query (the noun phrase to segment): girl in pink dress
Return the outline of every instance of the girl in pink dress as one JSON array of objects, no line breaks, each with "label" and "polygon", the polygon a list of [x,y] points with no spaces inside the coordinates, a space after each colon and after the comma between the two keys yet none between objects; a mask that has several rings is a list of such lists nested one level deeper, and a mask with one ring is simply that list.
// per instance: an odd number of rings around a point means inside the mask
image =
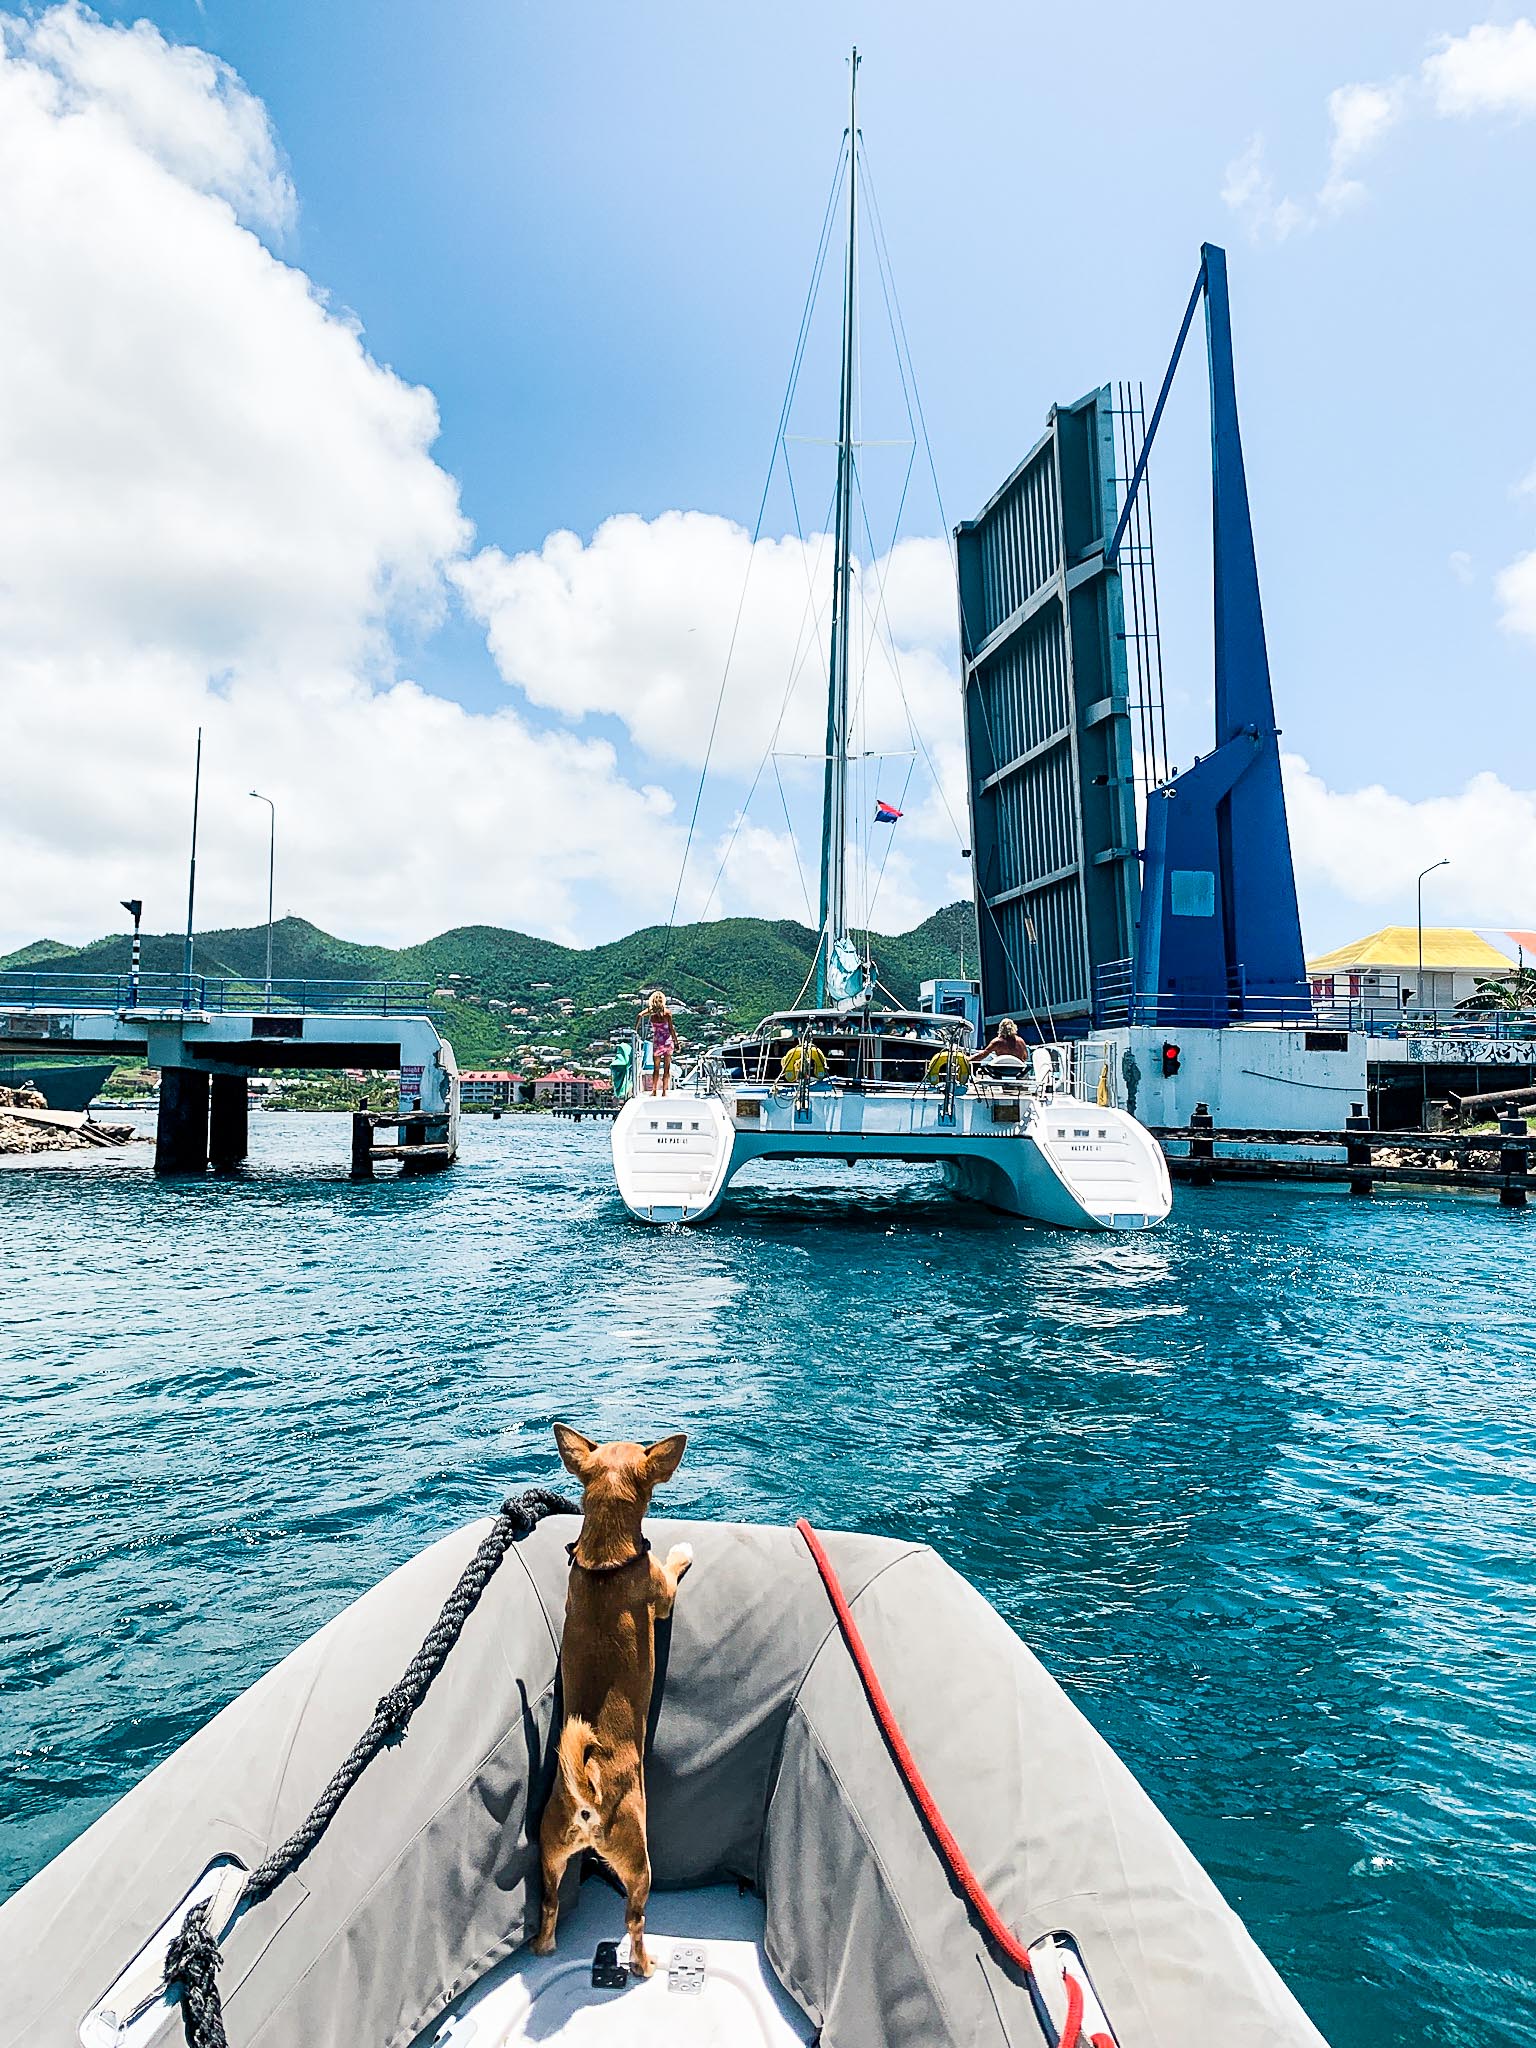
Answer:
[{"label": "girl in pink dress", "polygon": [[668,1092],[672,1057],[680,1042],[673,1016],[668,1006],[664,992],[658,989],[652,993],[647,1006],[640,1014],[641,1027],[649,1026],[653,1053],[651,1093],[664,1095]]}]

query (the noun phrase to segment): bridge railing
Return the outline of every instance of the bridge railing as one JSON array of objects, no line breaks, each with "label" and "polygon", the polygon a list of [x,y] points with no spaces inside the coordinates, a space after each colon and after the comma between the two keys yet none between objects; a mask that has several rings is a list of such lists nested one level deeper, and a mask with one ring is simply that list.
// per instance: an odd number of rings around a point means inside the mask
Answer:
[{"label": "bridge railing", "polygon": [[253,979],[244,977],[152,972],[91,975],[57,971],[46,968],[0,971],[0,1008],[202,1013],[283,1014],[366,1013],[372,1015],[422,1015],[428,1012],[428,981],[359,981],[315,978]]},{"label": "bridge railing", "polygon": [[1241,1023],[1307,1026],[1318,1020],[1318,1010],[1310,994],[1291,997],[1249,989],[1241,966],[1233,973],[1227,992],[1139,990],[1135,987],[1133,962],[1128,959],[1098,964],[1093,975],[1093,1028],[1102,1029],[1122,1025],[1207,1027],[1218,1028]]},{"label": "bridge railing", "polygon": [[1250,991],[1239,968],[1227,995],[1196,992],[1136,990],[1131,960],[1102,963],[1094,970],[1093,1023],[1096,1030],[1129,1025],[1195,1028],[1260,1023],[1352,1031],[1379,1038],[1476,1037],[1503,1041],[1536,1038],[1536,1011],[1454,1007],[1420,1007],[1399,988],[1350,996],[1306,995],[1292,998]]}]

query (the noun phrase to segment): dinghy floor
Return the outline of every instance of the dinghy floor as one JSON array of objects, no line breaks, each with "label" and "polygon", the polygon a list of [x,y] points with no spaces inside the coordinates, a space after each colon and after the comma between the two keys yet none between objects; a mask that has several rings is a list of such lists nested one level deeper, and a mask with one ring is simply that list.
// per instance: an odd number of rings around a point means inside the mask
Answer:
[{"label": "dinghy floor", "polygon": [[812,2026],[779,1984],[763,1951],[764,1911],[761,1900],[725,1886],[652,1894],[647,1908],[646,1943],[655,1967],[649,1980],[632,1976],[620,1991],[592,1987],[593,1954],[599,1941],[618,1941],[620,1962],[628,1962],[622,1899],[601,1880],[590,1879],[559,1921],[557,1953],[543,1958],[524,1948],[466,1992],[416,2044],[421,2048],[516,2048],[525,2043],[558,2044],[558,2048],[802,2048],[812,2038]]}]

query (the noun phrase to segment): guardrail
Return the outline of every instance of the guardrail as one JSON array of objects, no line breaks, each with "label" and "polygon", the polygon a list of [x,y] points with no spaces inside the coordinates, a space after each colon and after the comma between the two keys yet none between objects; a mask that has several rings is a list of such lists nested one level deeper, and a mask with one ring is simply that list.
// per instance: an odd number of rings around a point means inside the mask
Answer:
[{"label": "guardrail", "polygon": [[257,980],[234,976],[209,976],[156,972],[92,975],[42,970],[0,971],[0,1008],[25,1009],[265,1014],[358,1013],[385,1015],[426,1015],[430,984],[425,981],[357,981],[310,978]]},{"label": "guardrail", "polygon": [[1310,995],[1290,997],[1248,990],[1242,968],[1235,970],[1227,992],[1137,990],[1134,985],[1134,963],[1127,959],[1099,964],[1093,974],[1093,1025],[1097,1030],[1122,1025],[1219,1028],[1242,1022],[1303,1025],[1315,1022],[1315,1005]]},{"label": "guardrail", "polygon": [[1131,961],[1103,962],[1094,972],[1093,1021],[1095,1030],[1127,1025],[1218,1028],[1248,1022],[1354,1031],[1373,1037],[1470,1036],[1502,1040],[1536,1038],[1536,1011],[1453,1007],[1419,1007],[1410,997],[1404,1002],[1401,992],[1345,997],[1285,997],[1248,991],[1240,968],[1227,995],[1192,992],[1140,991],[1133,987]]},{"label": "guardrail", "polygon": [[[1197,1102],[1187,1127],[1152,1127],[1152,1134],[1163,1145],[1172,1176],[1200,1187],[1223,1181],[1275,1179],[1347,1182],[1352,1196],[1369,1197],[1377,1183],[1498,1191],[1501,1207],[1524,1209],[1536,1184],[1536,1139],[1523,1116],[1501,1115],[1497,1134],[1372,1130],[1362,1102],[1354,1104],[1340,1132],[1217,1127],[1206,1102]],[[1343,1148],[1343,1161],[1316,1156]],[[1170,1143],[1187,1142],[1184,1154],[1168,1152]],[[1242,1149],[1218,1152],[1217,1145]]]}]

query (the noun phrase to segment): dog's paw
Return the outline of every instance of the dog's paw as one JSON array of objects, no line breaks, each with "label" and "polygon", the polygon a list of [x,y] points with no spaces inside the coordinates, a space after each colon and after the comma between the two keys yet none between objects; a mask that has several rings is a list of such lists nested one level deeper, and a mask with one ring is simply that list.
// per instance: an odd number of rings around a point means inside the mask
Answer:
[{"label": "dog's paw", "polygon": [[695,1555],[691,1544],[682,1543],[675,1546],[668,1552],[667,1567],[677,1580],[682,1578],[691,1567]]},{"label": "dog's paw", "polygon": [[654,1965],[645,1947],[643,1942],[632,1942],[628,1962],[628,1966],[632,1974],[648,1978],[652,1973]]}]

